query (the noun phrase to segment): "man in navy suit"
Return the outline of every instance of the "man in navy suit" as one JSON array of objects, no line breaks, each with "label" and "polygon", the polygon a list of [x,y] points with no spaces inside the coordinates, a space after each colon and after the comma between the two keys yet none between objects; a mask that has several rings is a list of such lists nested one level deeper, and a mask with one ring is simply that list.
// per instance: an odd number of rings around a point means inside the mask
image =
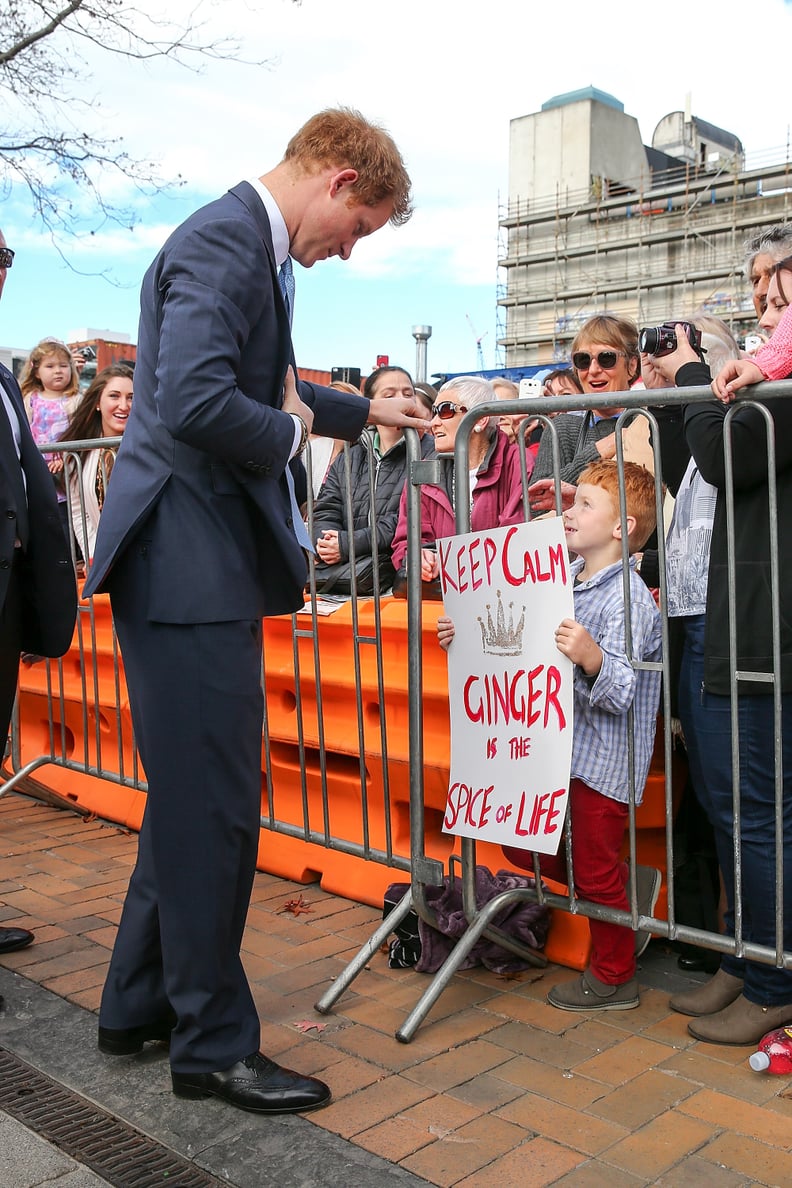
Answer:
[{"label": "man in navy suit", "polygon": [[135,730],[149,789],[138,853],[102,998],[98,1047],[110,1055],[135,1053],[149,1040],[169,1040],[173,1090],[180,1097],[216,1096],[257,1113],[284,1113],[316,1108],[330,1100],[329,1087],[278,1066],[261,1054],[259,1019],[239,956],[255,867],[260,822],[263,697],[260,684],[261,616],[293,611],[302,605],[307,566],[289,464],[302,453],[309,431],[355,441],[366,421],[424,427],[426,414],[414,399],[367,400],[294,380],[289,279],[280,284],[279,269],[295,260],[306,268],[335,254],[346,260],[358,239],[410,217],[410,181],[397,148],[385,131],[351,110],[319,112],[292,139],[280,164],[193,214],[169,238],[143,279],[133,410],[112,472],[86,593],[109,590],[124,663]]},{"label": "man in navy suit", "polygon": [[[16,692],[21,651],[52,657],[61,656],[70,646],[76,615],[76,580],[60,518],[52,477],[32,437],[18,384],[10,371],[0,364],[0,564],[0,745],[4,751]],[[33,933],[26,929],[0,927],[0,954],[24,948],[34,940]],[[0,230],[0,296],[14,258]]]}]

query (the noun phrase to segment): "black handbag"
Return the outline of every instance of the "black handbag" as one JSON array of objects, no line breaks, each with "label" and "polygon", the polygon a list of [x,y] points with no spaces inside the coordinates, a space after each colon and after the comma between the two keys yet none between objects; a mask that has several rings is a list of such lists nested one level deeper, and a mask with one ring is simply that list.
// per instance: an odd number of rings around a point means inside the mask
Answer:
[{"label": "black handbag", "polygon": [[[352,595],[352,572],[349,560],[327,565],[321,562],[315,563],[315,580],[317,594]],[[375,592],[373,556],[369,555],[355,559],[356,594],[360,596],[372,596]],[[379,587],[381,593],[390,587],[394,573],[389,554],[380,554],[378,567]]]},{"label": "black handbag", "polygon": [[[420,582],[422,600],[442,602],[443,598],[440,580],[438,576],[428,582],[424,581]],[[398,599],[406,600],[408,596],[407,587],[407,574],[406,567],[402,566],[395,574],[393,582],[393,596]]]}]

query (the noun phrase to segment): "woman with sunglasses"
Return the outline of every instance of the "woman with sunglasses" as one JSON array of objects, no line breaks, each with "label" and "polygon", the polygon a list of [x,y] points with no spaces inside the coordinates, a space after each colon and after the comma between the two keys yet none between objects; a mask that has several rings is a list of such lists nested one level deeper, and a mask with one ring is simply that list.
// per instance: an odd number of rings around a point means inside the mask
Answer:
[{"label": "woman with sunglasses", "polygon": [[[481,377],[462,376],[451,379],[440,388],[429,428],[434,440],[435,456],[447,459],[450,464],[443,468],[442,485],[424,484],[421,488],[421,530],[422,544],[421,575],[424,582],[430,582],[438,576],[438,563],[435,548],[436,539],[456,533],[453,464],[455,442],[460,423],[468,410],[496,400],[492,385]],[[471,531],[524,521],[519,451],[513,449],[506,435],[499,430],[497,416],[483,416],[477,420],[469,439],[468,457],[471,497]],[[393,565],[398,572],[404,564],[407,550],[407,488],[402,493],[398,523],[393,543]]]},{"label": "woman with sunglasses", "polygon": [[[628,391],[640,376],[640,360],[638,348],[638,329],[631,320],[604,314],[592,317],[583,325],[573,342],[571,355],[574,371],[584,394],[603,395]],[[566,484],[575,484],[580,473],[589,463],[616,458],[615,420],[622,411],[620,407],[601,407],[590,411],[583,417],[573,413],[558,415],[552,423],[558,441],[560,460],[559,479]],[[529,490],[532,512],[546,511],[555,509],[553,442],[554,432],[543,433],[533,472],[534,482]]]}]

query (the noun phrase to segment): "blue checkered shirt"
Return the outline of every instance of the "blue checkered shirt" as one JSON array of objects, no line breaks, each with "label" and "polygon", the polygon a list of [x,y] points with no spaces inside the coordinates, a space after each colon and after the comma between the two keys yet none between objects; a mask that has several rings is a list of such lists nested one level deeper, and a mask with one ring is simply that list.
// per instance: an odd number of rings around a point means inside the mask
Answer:
[{"label": "blue checkered shirt", "polygon": [[[603,664],[596,678],[589,678],[577,664],[574,668],[574,717],[571,774],[604,795],[627,804],[630,797],[630,778],[628,756],[628,709],[633,706],[633,725],[636,804],[641,801],[653,749],[661,678],[660,672],[635,671],[627,656],[622,562],[617,562],[574,588],[575,620],[586,628],[603,652]],[[634,661],[659,661],[662,653],[661,618],[654,600],[630,561],[630,605]],[[573,580],[584,565],[583,558],[577,558],[571,565]]]}]

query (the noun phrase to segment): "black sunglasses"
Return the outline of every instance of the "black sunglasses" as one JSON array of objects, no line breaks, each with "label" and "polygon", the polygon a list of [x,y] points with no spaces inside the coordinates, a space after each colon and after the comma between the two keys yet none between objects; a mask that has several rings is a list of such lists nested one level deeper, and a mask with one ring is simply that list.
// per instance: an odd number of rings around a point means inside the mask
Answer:
[{"label": "black sunglasses", "polygon": [[469,410],[464,406],[458,405],[451,401],[447,400],[438,403],[432,406],[431,411],[432,417],[437,417],[442,420],[447,420],[453,418],[458,412],[463,413]]},{"label": "black sunglasses", "polygon": [[578,351],[572,354],[572,362],[577,371],[585,371],[589,369],[593,358],[595,358],[600,368],[607,370],[613,369],[617,365],[618,357],[627,357],[626,352],[610,350],[598,352],[595,357],[587,352]]},{"label": "black sunglasses", "polygon": [[0,247],[0,268],[9,268],[12,266],[15,254],[14,251],[6,247]]}]

